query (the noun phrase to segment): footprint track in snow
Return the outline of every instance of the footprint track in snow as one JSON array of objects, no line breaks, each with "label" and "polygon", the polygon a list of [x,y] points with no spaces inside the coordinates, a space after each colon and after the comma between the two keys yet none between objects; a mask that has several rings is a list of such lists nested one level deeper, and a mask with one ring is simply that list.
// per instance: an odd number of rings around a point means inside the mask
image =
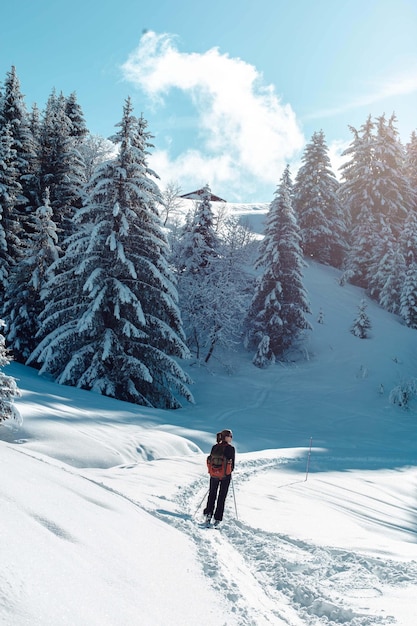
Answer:
[{"label": "footprint track in snow", "polygon": [[[370,606],[369,600],[383,595],[384,587],[417,584],[417,562],[405,563],[370,556],[343,549],[319,546],[282,534],[258,530],[238,520],[225,521],[220,531],[199,529],[191,519],[181,529],[191,536],[196,544],[203,569],[216,588],[235,603],[241,625],[277,624],[319,626],[333,624],[344,624],[348,626],[372,626],[394,624],[395,619]],[[238,477],[234,481],[236,488],[261,470],[268,470],[290,463],[295,459],[269,458],[240,462]],[[184,488],[176,497],[176,505],[183,511],[196,512],[207,480],[201,478]],[[210,576],[210,570],[213,566],[221,571],[215,576]],[[240,584],[236,587],[232,582],[238,578]],[[238,589],[245,589],[244,595]]]}]

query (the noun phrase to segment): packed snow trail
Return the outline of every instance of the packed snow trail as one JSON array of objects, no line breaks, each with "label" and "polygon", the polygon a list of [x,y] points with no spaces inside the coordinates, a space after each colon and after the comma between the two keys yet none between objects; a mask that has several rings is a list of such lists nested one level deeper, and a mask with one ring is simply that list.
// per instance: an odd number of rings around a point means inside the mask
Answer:
[{"label": "packed snow trail", "polygon": [[[229,609],[236,617],[235,626],[301,626],[302,624],[289,607],[290,618],[280,618],[286,613],[266,595],[261,585],[253,576],[245,563],[241,554],[233,548],[227,548],[227,541],[222,538],[221,531],[199,527],[195,520],[185,514],[173,514],[167,511],[149,509],[122,491],[96,479],[88,469],[78,469],[42,455],[19,448],[9,446],[14,452],[30,458],[40,464],[53,467],[57,471],[74,476],[106,491],[147,513],[171,525],[183,533],[196,544],[201,570],[207,579],[226,601]],[[48,519],[32,514],[33,518],[55,535],[68,541],[72,540],[69,534],[52,519]],[[186,491],[188,500],[193,487],[189,486]],[[219,560],[219,549],[222,555]],[[220,550],[218,542],[223,546]],[[282,603],[285,605],[285,598]]]},{"label": "packed snow trail", "polygon": [[[202,571],[214,589],[223,596],[236,617],[236,623],[243,626],[324,626],[329,624],[351,626],[384,626],[397,623],[393,617],[385,613],[383,607],[383,594],[394,587],[417,586],[417,563],[378,558],[348,550],[316,545],[281,533],[264,531],[235,519],[232,492],[228,496],[225,520],[219,530],[202,528],[199,519],[208,482],[205,475],[184,485],[179,485],[173,498],[165,502],[165,508],[153,508],[128,495],[127,485],[119,477],[115,489],[113,469],[97,480],[94,470],[79,470],[19,448],[21,453],[80,477],[128,501],[135,506],[176,528],[194,543]],[[295,459],[266,456],[239,461],[239,471],[235,473],[233,482],[239,502],[239,488],[252,477],[263,471],[278,470]],[[123,466],[125,473],[138,466]],[[290,484],[305,482],[302,478]],[[49,529],[57,532],[55,525]]]},{"label": "packed snow trail", "polygon": [[[226,600],[233,601],[242,626],[257,626],[261,624],[322,626],[330,624],[344,624],[348,626],[371,626],[395,624],[397,620],[385,613],[381,601],[384,591],[390,588],[417,584],[417,562],[406,563],[363,555],[349,550],[318,546],[281,534],[262,531],[235,519],[233,496],[229,491],[227,518],[218,530],[198,528],[198,516],[203,507],[193,516],[204,493],[205,479],[200,479],[182,489],[176,498],[178,516],[171,516],[161,511],[156,513],[190,536],[197,545],[203,568],[213,585],[224,594]],[[240,485],[255,473],[281,466],[290,460],[282,458],[273,459],[268,458],[239,463],[239,470],[234,479],[237,497]],[[182,517],[180,511],[191,511]]]}]

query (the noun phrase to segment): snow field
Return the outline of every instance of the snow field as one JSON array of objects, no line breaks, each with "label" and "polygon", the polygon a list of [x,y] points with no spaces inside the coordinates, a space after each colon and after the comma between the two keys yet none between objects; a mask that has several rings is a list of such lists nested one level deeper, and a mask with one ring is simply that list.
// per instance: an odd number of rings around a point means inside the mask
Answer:
[{"label": "snow field", "polygon": [[[22,396],[16,402],[23,419],[22,427],[0,429],[0,623],[9,626],[138,626],[149,623],[159,626],[300,626],[416,626],[417,544],[415,436],[416,410],[415,398],[406,411],[389,403],[388,391],[416,372],[415,332],[403,326],[398,319],[369,301],[368,311],[373,325],[370,340],[358,340],[348,330],[363,292],[351,286],[339,287],[337,271],[311,264],[305,274],[313,311],[324,310],[324,324],[316,324],[304,355],[262,372],[253,367],[247,353],[237,352],[227,371],[215,363],[208,369],[189,364],[196,404],[171,412],[135,406],[77,389],[57,385],[30,369],[13,363],[7,373],[16,377]],[[219,429],[232,428],[238,461],[233,479],[238,516],[231,490],[220,530],[200,528],[203,503],[208,486],[205,458]],[[306,468],[310,436],[313,444],[307,481]]]}]

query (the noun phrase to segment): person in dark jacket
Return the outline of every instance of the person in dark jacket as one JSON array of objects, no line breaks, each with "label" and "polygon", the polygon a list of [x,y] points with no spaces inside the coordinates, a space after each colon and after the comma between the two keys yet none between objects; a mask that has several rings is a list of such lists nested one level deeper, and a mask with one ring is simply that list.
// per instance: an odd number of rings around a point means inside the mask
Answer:
[{"label": "person in dark jacket", "polygon": [[231,480],[231,473],[234,469],[235,465],[235,449],[231,444],[233,437],[232,430],[226,429],[218,433],[216,437],[217,443],[211,448],[211,455],[219,444],[224,447],[223,453],[230,465],[231,472],[222,478],[210,477],[210,484],[207,504],[203,512],[206,517],[206,525],[210,525],[213,514],[214,512],[215,526],[219,525],[223,518],[225,502]]}]

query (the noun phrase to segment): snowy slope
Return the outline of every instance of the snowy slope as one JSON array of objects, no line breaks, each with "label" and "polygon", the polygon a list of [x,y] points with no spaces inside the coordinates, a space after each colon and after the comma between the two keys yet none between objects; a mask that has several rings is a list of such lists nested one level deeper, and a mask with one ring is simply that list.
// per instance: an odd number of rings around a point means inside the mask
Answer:
[{"label": "snowy slope", "polygon": [[[348,332],[363,294],[358,288],[338,285],[338,272],[312,264],[306,270],[306,284],[311,300],[313,331],[302,354],[294,354],[293,361],[262,372],[251,365],[251,355],[240,353],[228,358],[228,372],[216,360],[207,369],[189,363],[197,404],[174,412],[151,410],[54,384],[28,368],[12,363],[7,372],[15,376],[23,393],[17,403],[24,420],[20,429],[0,427],[0,533],[0,624],[17,626],[112,626],[154,624],[166,626],[217,625],[260,626],[345,624],[352,626],[384,624],[415,625],[417,580],[417,531],[415,431],[417,420],[415,406],[406,411],[389,403],[389,390],[416,373],[416,334],[373,303],[367,303],[373,337],[362,341]],[[202,506],[208,486],[204,459],[218,429],[233,428],[237,465],[221,531],[200,528]],[[321,308],[325,324],[316,323]]]}]

